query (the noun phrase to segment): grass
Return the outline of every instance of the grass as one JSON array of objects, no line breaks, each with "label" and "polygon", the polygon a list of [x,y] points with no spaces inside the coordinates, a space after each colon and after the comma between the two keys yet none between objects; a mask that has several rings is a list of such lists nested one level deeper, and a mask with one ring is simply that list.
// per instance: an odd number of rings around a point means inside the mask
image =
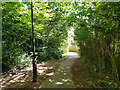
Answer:
[{"label": "grass", "polygon": [[78,47],[76,45],[73,45],[69,46],[69,52],[79,52]]}]

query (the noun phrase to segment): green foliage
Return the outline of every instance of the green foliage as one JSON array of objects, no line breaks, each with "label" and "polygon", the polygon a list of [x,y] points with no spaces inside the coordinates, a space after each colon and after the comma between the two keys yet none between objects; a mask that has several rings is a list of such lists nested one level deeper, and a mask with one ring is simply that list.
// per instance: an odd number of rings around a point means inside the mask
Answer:
[{"label": "green foliage", "polygon": [[[87,3],[82,3],[78,9],[79,3],[75,3],[75,5],[74,7],[76,12],[78,13],[72,13],[71,16],[77,16],[73,18],[77,21],[74,21],[75,25],[75,39],[77,42],[80,49],[80,53],[82,57],[86,57],[89,61],[90,63],[95,65],[99,72],[101,67],[103,70],[104,68],[105,72],[111,73],[111,71],[118,80],[120,75],[118,63],[114,63],[116,62],[120,62],[120,60],[118,60],[120,50],[118,50],[120,45],[119,40],[120,35],[119,33],[120,31],[118,22],[120,17],[118,7],[119,9],[119,2],[115,3],[117,2],[112,3],[106,2],[105,3],[99,2],[100,3],[96,2],[93,3],[91,2]],[[115,58],[116,56],[116,60]],[[119,77],[118,75],[119,73]]]},{"label": "green foliage", "polygon": [[79,52],[78,49],[79,48],[75,45],[71,45],[70,47],[69,45],[69,52]]},{"label": "green foliage", "polygon": [[16,64],[18,68],[22,68],[23,66],[27,66],[32,64],[32,59],[29,55],[28,57],[27,54],[23,53],[23,54],[15,59],[17,60]]},{"label": "green foliage", "polygon": [[[119,27],[120,25],[119,20],[120,22],[120,17],[119,6],[120,2],[112,2],[114,3],[106,2],[81,2],[83,3],[77,2],[49,2],[39,3],[35,2],[34,5],[33,12],[34,10],[34,27],[35,41],[35,45],[37,56],[39,61],[44,61],[52,59],[59,59],[62,57],[63,47],[67,45],[68,30],[71,26],[75,29],[74,34],[75,32],[75,39],[77,42],[81,56],[83,57],[96,67],[98,71],[98,73],[101,69],[106,72],[111,73],[118,79],[119,79],[120,75],[120,64],[119,66],[120,60],[120,31]],[[13,66],[15,66],[17,61],[23,63],[27,61],[21,62],[22,58],[17,58],[21,56],[23,56],[25,52],[27,57],[28,57],[32,55],[32,44],[31,23],[31,19],[30,2],[23,3],[15,2],[2,2],[2,40],[3,38],[2,46],[2,51],[3,67],[10,68]],[[28,62],[26,63],[32,62],[28,60]],[[64,43],[65,41],[66,45]]]},{"label": "green foliage", "polygon": [[[21,2],[22,3],[16,2],[2,2],[2,34],[3,32],[2,37],[3,41],[2,46],[3,44],[2,51],[3,67],[7,67],[5,68],[8,69],[9,69],[16,65],[21,67],[31,63],[31,59],[26,59],[31,56],[32,56],[32,41],[31,14],[31,9],[30,2],[25,2],[27,3]],[[35,45],[37,56],[36,56],[39,61],[44,61],[52,59],[60,59],[62,56],[62,51],[61,49],[62,45],[67,38],[67,33],[66,22],[64,12],[63,6],[64,8],[64,3],[49,2],[41,3],[36,3],[35,1],[33,11],[34,25]],[[23,55],[26,54],[26,56]],[[4,72],[4,68],[3,69]]]},{"label": "green foliage", "polygon": [[62,44],[61,50],[64,51],[61,53],[65,53],[69,51],[67,51],[68,44],[69,46],[68,40],[64,40],[66,41]]},{"label": "green foliage", "polygon": [[95,83],[94,83],[90,81],[89,80],[89,84],[94,88],[98,88],[107,87],[109,86],[109,88],[113,88],[111,87],[113,86],[117,87],[116,83],[115,83],[111,81],[99,80]]},{"label": "green foliage", "polygon": [[[30,27],[28,27],[27,22],[29,22],[29,20],[27,19],[24,21],[21,19],[24,18],[25,13],[22,12],[23,9],[22,8],[20,12],[20,5],[22,4],[14,2],[12,3],[13,2],[7,3],[3,2],[2,5],[2,28],[3,26],[2,31],[2,39],[3,41],[2,46],[3,44],[2,51],[2,58],[3,62],[2,62],[3,67],[7,67],[5,68],[8,69],[16,64],[17,58],[17,57],[22,55],[23,52],[27,52],[26,53],[30,52],[31,49],[30,48],[29,44],[31,43],[30,40]],[[27,15],[29,15],[28,13]]]},{"label": "green foliage", "polygon": [[111,85],[113,83],[111,82],[106,81],[102,80],[98,80],[97,83],[100,84],[106,84]]}]

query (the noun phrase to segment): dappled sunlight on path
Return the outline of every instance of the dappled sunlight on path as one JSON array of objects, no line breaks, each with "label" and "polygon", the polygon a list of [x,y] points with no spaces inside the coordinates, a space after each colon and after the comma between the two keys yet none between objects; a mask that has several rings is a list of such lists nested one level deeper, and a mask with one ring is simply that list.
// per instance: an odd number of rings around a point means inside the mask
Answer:
[{"label": "dappled sunlight on path", "polygon": [[74,62],[75,59],[79,57],[79,55],[77,53],[73,52],[69,52],[63,55],[69,55],[69,57],[61,63],[60,67],[57,69],[53,75],[54,76],[52,76],[48,78],[44,81],[42,83],[41,87],[44,88],[76,88],[73,82],[72,78],[71,67]]},{"label": "dappled sunlight on path", "polygon": [[2,83],[2,87],[9,88],[76,88],[73,82],[72,78],[73,76],[71,72],[71,67],[73,64],[75,59],[79,57],[79,55],[77,53],[73,52],[69,52],[63,55],[69,55],[69,57],[67,59],[63,60],[47,62],[43,64],[37,64],[37,70],[38,74],[37,79],[38,81],[35,83],[32,82],[32,65],[21,70],[22,71],[16,74],[8,73],[6,74],[8,75],[4,75],[2,79],[3,80]]},{"label": "dappled sunlight on path", "polygon": [[10,73],[12,72],[6,73],[6,75],[2,75],[2,81],[1,85],[2,83],[2,88],[24,88],[22,89],[27,88],[32,88],[30,89],[35,88],[39,88],[37,89],[41,88],[41,83],[47,78],[53,75],[55,71],[55,69],[57,69],[62,61],[63,60],[58,61],[54,60],[53,61],[42,63],[37,64],[37,72],[38,74],[37,78],[37,82],[34,82],[33,84],[32,79],[32,73],[33,75],[32,70],[32,65],[28,66],[30,67],[24,67],[26,68],[22,69],[20,73],[19,72],[13,75],[13,74]]}]

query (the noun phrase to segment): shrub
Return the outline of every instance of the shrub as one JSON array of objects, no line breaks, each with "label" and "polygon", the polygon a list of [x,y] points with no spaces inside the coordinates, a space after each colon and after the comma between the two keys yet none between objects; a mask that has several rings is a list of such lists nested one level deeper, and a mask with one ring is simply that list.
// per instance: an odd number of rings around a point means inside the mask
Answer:
[{"label": "shrub", "polygon": [[69,46],[69,52],[78,52],[78,47],[75,45],[71,45],[73,46]]}]

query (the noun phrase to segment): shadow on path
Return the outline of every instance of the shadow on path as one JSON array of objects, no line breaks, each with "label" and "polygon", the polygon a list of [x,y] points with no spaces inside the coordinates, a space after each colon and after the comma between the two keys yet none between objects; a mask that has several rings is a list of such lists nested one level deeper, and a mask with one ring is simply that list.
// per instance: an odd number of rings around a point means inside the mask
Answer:
[{"label": "shadow on path", "polygon": [[76,88],[73,82],[72,78],[71,67],[74,62],[75,59],[79,57],[79,55],[77,53],[73,52],[69,52],[63,55],[69,55],[69,57],[61,63],[60,67],[55,71],[54,75],[49,78],[48,78],[44,81],[42,83],[41,88]]}]

